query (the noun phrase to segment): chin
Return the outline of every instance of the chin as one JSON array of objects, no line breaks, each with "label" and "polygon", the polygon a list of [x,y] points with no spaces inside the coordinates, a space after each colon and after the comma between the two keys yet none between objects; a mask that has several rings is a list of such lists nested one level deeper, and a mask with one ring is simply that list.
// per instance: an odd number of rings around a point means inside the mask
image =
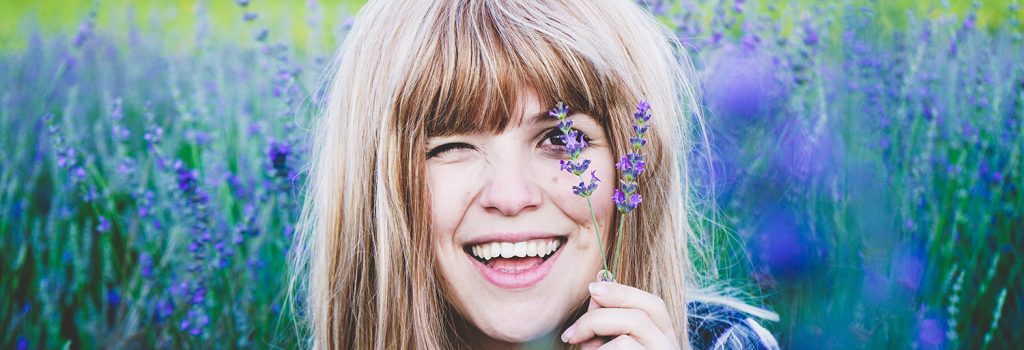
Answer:
[{"label": "chin", "polygon": [[560,323],[559,320],[545,320],[537,317],[539,313],[535,312],[522,313],[522,315],[512,315],[497,312],[492,315],[486,315],[487,319],[476,320],[473,323],[478,326],[481,332],[493,339],[510,343],[525,343],[542,337],[556,331]]}]

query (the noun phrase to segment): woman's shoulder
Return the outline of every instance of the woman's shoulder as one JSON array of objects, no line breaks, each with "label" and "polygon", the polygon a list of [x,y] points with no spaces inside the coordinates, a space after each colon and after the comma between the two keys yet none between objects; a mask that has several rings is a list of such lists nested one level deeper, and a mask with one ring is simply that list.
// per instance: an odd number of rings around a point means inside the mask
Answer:
[{"label": "woman's shoulder", "polygon": [[750,315],[725,305],[707,302],[692,301],[688,305],[688,328],[691,345],[697,350],[710,349],[714,350],[735,349],[755,349],[772,350],[779,349],[776,339]]}]

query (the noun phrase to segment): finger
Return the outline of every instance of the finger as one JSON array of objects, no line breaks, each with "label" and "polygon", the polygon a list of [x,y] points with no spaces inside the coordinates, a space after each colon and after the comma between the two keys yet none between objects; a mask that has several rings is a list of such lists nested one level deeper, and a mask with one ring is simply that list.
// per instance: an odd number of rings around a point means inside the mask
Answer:
[{"label": "finger", "polygon": [[659,349],[670,347],[669,338],[661,332],[644,311],[637,309],[607,308],[599,308],[586,313],[562,335],[562,340],[567,343],[578,344],[596,337],[613,337],[623,335],[630,335],[647,348]]},{"label": "finger", "polygon": [[644,311],[653,320],[655,324],[661,331],[667,335],[673,335],[674,333],[672,322],[665,303],[660,297],[639,289],[620,284],[607,282],[592,282],[589,286],[592,301],[596,301],[599,306],[609,308],[617,308],[638,309]]},{"label": "finger", "polygon": [[587,311],[590,311],[601,307],[600,306],[594,299],[595,298],[590,298],[588,305]]},{"label": "finger", "polygon": [[622,350],[641,349],[645,349],[642,345],[632,337],[628,335],[621,335],[608,342],[601,346],[596,349],[599,350]]},{"label": "finger", "polygon": [[607,339],[606,337],[594,337],[580,344],[581,346],[581,350],[593,350],[597,349],[601,346],[606,343]]},{"label": "finger", "polygon": [[[602,345],[607,342],[608,338],[606,337],[594,337],[580,344],[581,346],[581,350],[594,350]],[[601,307],[591,298],[589,299],[587,312]]]}]

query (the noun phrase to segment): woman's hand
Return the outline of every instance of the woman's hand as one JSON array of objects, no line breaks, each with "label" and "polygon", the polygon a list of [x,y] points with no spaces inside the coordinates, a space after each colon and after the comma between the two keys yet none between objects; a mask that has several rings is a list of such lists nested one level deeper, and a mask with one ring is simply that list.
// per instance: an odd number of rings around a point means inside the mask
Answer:
[{"label": "woman's hand", "polygon": [[587,312],[561,335],[562,341],[573,344],[582,344],[584,349],[678,349],[678,343],[666,305],[662,299],[654,295],[632,287],[610,282],[592,282],[589,286],[591,301]]}]

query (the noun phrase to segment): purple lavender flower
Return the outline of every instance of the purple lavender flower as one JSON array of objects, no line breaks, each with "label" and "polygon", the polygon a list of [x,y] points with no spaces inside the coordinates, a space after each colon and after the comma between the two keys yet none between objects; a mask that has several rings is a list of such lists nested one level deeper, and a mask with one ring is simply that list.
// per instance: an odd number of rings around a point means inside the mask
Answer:
[{"label": "purple lavender flower", "polygon": [[620,161],[616,164],[616,168],[622,170],[624,179],[630,182],[636,179],[645,169],[646,163],[643,156],[637,153],[629,153],[622,157]]},{"label": "purple lavender flower", "polygon": [[140,273],[143,278],[148,279],[153,277],[153,261],[152,256],[148,253],[143,253],[139,255],[139,259]]},{"label": "purple lavender flower", "polygon": [[645,171],[646,163],[643,156],[639,152],[642,146],[646,144],[646,134],[648,130],[648,122],[651,118],[649,102],[641,99],[634,114],[633,135],[630,139],[631,149],[615,166],[623,173],[620,182],[620,188],[615,189],[612,199],[618,209],[622,214],[626,214],[635,209],[643,199],[637,192],[637,178]]},{"label": "purple lavender flower", "polygon": [[92,10],[84,20],[80,24],[78,30],[76,34],[72,40],[72,43],[75,48],[81,48],[85,43],[91,36],[94,28],[94,24],[96,16],[96,11]]},{"label": "purple lavender flower", "polygon": [[75,158],[75,149],[71,147],[68,147],[63,149],[58,149],[58,159],[57,157],[58,166],[65,168],[69,167],[74,162]]},{"label": "purple lavender flower", "polygon": [[788,94],[788,88],[783,82],[778,69],[767,55],[761,52],[748,50],[731,45],[722,48],[713,54],[712,64],[708,69],[704,92],[710,108],[722,121],[726,128],[745,127],[757,117],[773,115],[775,111],[784,107],[784,102]]},{"label": "purple lavender flower", "polygon": [[147,102],[145,116],[146,126],[143,135],[144,142],[147,150],[152,154],[155,159],[158,168],[162,170],[167,168],[168,163],[160,148],[160,144],[163,138],[164,129],[158,125],[157,126],[155,113],[153,113],[151,104]]},{"label": "purple lavender flower", "polygon": [[199,309],[194,308],[189,311],[187,316],[180,322],[179,326],[181,330],[186,331],[193,336],[198,336],[202,335],[204,328],[209,322],[209,317],[205,312]]},{"label": "purple lavender flower", "polygon": [[820,40],[819,35],[812,25],[808,19],[803,22],[803,31],[804,33],[803,38],[803,42],[806,46],[811,47],[816,47]]},{"label": "purple lavender flower", "polygon": [[588,186],[581,182],[577,186],[573,186],[573,193],[579,196],[584,197],[588,197],[595,191],[597,187],[597,183],[601,180],[596,176],[595,171],[591,171],[591,181]]},{"label": "purple lavender flower", "polygon": [[926,349],[939,349],[944,348],[945,338],[945,332],[943,322],[936,318],[929,318],[922,320],[918,326],[916,339],[919,345]]},{"label": "purple lavender flower", "polygon": [[756,236],[749,241],[751,254],[774,280],[790,281],[801,279],[811,274],[819,267],[815,262],[826,257],[823,245],[813,236],[811,231],[798,215],[785,208],[778,208],[766,213],[756,229]]},{"label": "purple lavender flower", "polygon": [[110,117],[113,122],[111,128],[111,134],[113,139],[118,142],[123,142],[130,137],[130,131],[122,125],[123,117],[122,99],[118,98],[114,101]]},{"label": "purple lavender flower", "polygon": [[157,323],[162,323],[173,315],[174,309],[174,304],[171,300],[167,299],[162,299],[157,302],[155,309],[155,316]]},{"label": "purple lavender flower", "polygon": [[269,34],[269,33],[268,29],[262,29],[258,31],[254,37],[256,41],[262,42],[266,40]]},{"label": "purple lavender flower", "polygon": [[620,212],[624,214],[628,213],[633,210],[639,205],[642,200],[641,194],[635,193],[629,196],[627,201],[627,195],[618,189],[614,189],[613,197],[613,201]]},{"label": "purple lavender flower", "polygon": [[174,168],[177,175],[177,186],[180,191],[187,196],[192,196],[198,194],[197,187],[197,171],[188,168],[178,159],[174,164]]},{"label": "purple lavender flower", "polygon": [[101,233],[105,233],[109,231],[111,227],[109,220],[107,220],[105,216],[99,216],[98,219],[98,223],[96,227],[96,230]]},{"label": "purple lavender flower", "polygon": [[909,251],[897,253],[893,260],[893,273],[897,276],[896,281],[903,287],[912,293],[916,293],[920,287],[926,265],[921,253],[917,251]]},{"label": "purple lavender flower", "polygon": [[735,0],[734,2],[733,11],[738,13],[742,13],[744,8],[744,0]]},{"label": "purple lavender flower", "polygon": [[590,196],[597,188],[597,183],[601,181],[596,177],[595,172],[591,171],[591,179],[588,185],[583,182],[582,176],[588,169],[591,162],[589,159],[579,160],[582,151],[588,146],[587,142],[583,139],[577,130],[572,129],[572,121],[567,117],[569,108],[560,101],[555,107],[549,111],[549,115],[558,119],[558,127],[562,133],[561,139],[565,144],[566,150],[569,160],[560,160],[560,169],[573,174],[580,178],[580,183],[572,188],[573,193],[579,196],[586,198]]},{"label": "purple lavender flower", "polygon": [[113,309],[117,308],[121,303],[122,298],[120,294],[116,289],[109,289],[106,294],[106,298],[109,306]]},{"label": "purple lavender flower", "polygon": [[270,167],[276,177],[288,177],[290,173],[290,170],[288,166],[288,157],[291,152],[291,147],[286,143],[275,141],[271,141],[268,153],[268,157],[270,160]]}]

